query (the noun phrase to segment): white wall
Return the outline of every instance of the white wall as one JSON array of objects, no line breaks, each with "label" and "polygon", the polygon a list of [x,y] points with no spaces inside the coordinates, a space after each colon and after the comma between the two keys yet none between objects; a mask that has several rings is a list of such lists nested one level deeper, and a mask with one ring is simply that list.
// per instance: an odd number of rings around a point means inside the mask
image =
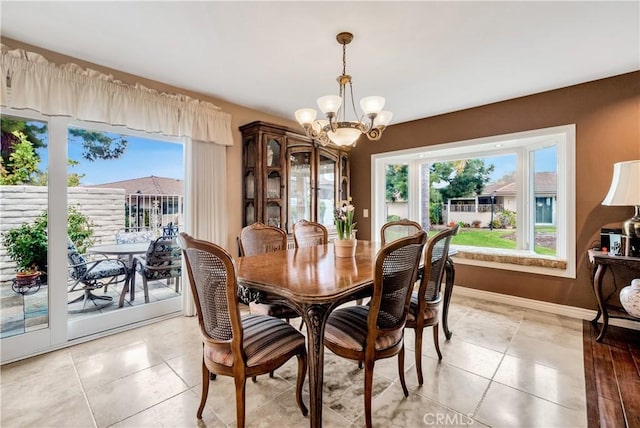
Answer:
[{"label": "white wall", "polygon": [[[115,235],[118,230],[124,228],[125,214],[124,207],[125,197],[123,189],[103,189],[76,187],[70,187],[68,191],[68,205],[74,207],[88,218],[93,225],[93,237],[95,244],[115,243]],[[44,186],[0,186],[0,234],[15,227],[30,222],[47,208],[48,196],[48,188]],[[2,245],[0,239],[0,284],[4,285],[15,276],[15,263],[6,255],[6,248]]]}]

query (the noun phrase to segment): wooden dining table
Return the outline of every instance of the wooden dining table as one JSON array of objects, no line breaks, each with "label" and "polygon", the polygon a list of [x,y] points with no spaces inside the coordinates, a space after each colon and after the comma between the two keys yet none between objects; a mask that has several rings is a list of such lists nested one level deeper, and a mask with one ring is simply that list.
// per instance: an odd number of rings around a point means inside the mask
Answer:
[{"label": "wooden dining table", "polygon": [[[240,257],[236,261],[238,284],[260,294],[262,301],[287,305],[298,312],[306,325],[309,369],[310,413],[310,424],[312,428],[322,426],[322,410],[324,349],[323,342],[324,332],[327,319],[332,310],[344,303],[371,295],[377,251],[381,248],[381,243],[358,240],[355,257],[342,258],[335,256],[334,248],[332,244]],[[445,289],[445,306],[450,298],[450,289],[447,297]]]}]

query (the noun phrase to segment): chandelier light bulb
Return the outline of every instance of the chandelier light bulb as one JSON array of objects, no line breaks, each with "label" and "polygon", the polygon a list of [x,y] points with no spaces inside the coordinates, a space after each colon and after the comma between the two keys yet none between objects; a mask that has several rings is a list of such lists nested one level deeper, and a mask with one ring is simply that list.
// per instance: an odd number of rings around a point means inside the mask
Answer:
[{"label": "chandelier light bulb", "polygon": [[385,98],[380,96],[369,96],[361,99],[360,101],[360,105],[363,111],[366,116],[370,117],[370,115],[376,115],[381,112],[384,106],[385,102]]},{"label": "chandelier light bulb", "polygon": [[393,115],[392,112],[388,111],[380,111],[374,120],[374,126],[381,126],[385,127],[389,124],[391,120]]},{"label": "chandelier light bulb", "polygon": [[329,95],[318,98],[317,104],[320,109],[324,114],[333,113],[337,113],[342,103],[342,98],[337,95]]},{"label": "chandelier light bulb", "polygon": [[296,110],[295,115],[296,119],[301,125],[312,124],[316,118],[317,114],[316,109],[306,108]]},{"label": "chandelier light bulb", "polygon": [[348,146],[353,144],[358,139],[361,134],[360,130],[353,128],[338,128],[335,132],[331,131],[327,132],[329,137],[336,145],[341,146]]}]

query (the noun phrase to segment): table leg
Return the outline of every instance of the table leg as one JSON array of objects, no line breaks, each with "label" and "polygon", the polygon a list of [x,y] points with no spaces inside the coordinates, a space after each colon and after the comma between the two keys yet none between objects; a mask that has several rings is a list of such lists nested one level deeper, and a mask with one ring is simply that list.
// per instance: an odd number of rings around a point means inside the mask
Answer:
[{"label": "table leg", "polygon": [[302,308],[302,315],[307,328],[308,360],[309,372],[310,412],[310,426],[313,428],[318,428],[322,427],[323,366],[324,350],[323,339],[326,322],[330,311],[328,306],[316,304],[312,304]]},{"label": "table leg", "polygon": [[133,254],[129,254],[129,261],[128,265],[130,269],[130,275],[128,279],[130,291],[130,301],[133,302],[135,298],[135,288],[133,285],[133,277],[135,274],[135,268],[133,265]]},{"label": "table leg", "polygon": [[[608,313],[606,307],[606,303],[602,295],[602,284],[603,280],[607,267],[607,266],[603,264],[599,264],[596,271],[594,278],[594,291],[598,306],[598,313],[602,314],[603,322],[600,332],[596,340],[597,342],[601,342],[605,335],[608,327],[609,318]],[[597,315],[596,320],[600,317]]]},{"label": "table leg", "polygon": [[445,267],[445,281],[444,300],[443,305],[442,324],[445,335],[447,340],[451,339],[452,333],[448,327],[448,314],[449,306],[452,294],[455,276],[455,267],[453,261],[448,257]]}]

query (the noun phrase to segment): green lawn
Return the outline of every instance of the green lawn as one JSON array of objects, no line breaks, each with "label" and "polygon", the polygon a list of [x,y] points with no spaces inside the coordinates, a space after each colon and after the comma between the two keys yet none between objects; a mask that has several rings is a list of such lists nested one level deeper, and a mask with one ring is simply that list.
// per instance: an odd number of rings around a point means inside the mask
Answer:
[{"label": "green lawn", "polygon": [[[492,230],[486,229],[462,228],[452,240],[452,244],[457,245],[485,247],[507,249],[516,249],[515,236],[515,229],[496,229]],[[555,249],[535,245],[535,253],[542,255],[555,255]],[[536,232],[541,233],[551,233],[555,232],[555,227],[551,226],[536,227]],[[435,230],[431,230],[428,235],[433,236],[439,231]]]}]

